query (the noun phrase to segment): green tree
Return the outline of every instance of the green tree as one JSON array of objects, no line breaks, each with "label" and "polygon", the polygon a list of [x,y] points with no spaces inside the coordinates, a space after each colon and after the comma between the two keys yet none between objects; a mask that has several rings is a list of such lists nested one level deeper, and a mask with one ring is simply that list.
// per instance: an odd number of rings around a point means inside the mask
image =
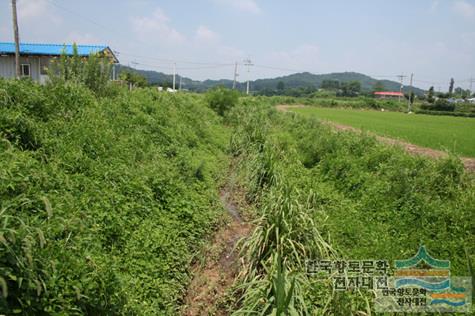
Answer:
[{"label": "green tree", "polygon": [[431,86],[428,91],[427,100],[429,103],[433,103],[435,101],[434,96],[434,88],[435,87]]},{"label": "green tree", "polygon": [[285,89],[285,85],[283,81],[279,81],[277,85],[277,90],[279,91],[283,91]]},{"label": "green tree", "polygon": [[340,82],[337,80],[323,80],[320,86],[320,88],[328,90],[336,90],[340,89]]},{"label": "green tree", "polygon": [[127,71],[122,71],[119,76],[119,79],[125,81],[131,88],[136,87],[144,87],[147,85],[147,81],[145,77],[134,71],[130,71],[126,70]]},{"label": "green tree", "polygon": [[452,78],[450,79],[449,90],[449,96],[452,96],[454,89],[454,79]]},{"label": "green tree", "polygon": [[224,116],[227,111],[228,111],[238,103],[239,99],[239,93],[235,90],[228,89],[222,86],[218,86],[208,91],[206,95],[206,99],[211,109],[212,109],[220,115]]},{"label": "green tree", "polygon": [[361,83],[358,81],[351,81],[349,82],[345,82],[341,84],[341,91],[340,95],[342,96],[346,96],[353,97],[358,96],[358,95],[361,91]]},{"label": "green tree", "polygon": [[385,91],[385,87],[382,81],[377,81],[373,86],[373,92],[378,92]]},{"label": "green tree", "polygon": [[454,92],[456,96],[464,99],[468,98],[470,95],[470,90],[466,90],[460,87],[456,87],[458,88],[455,88]]},{"label": "green tree", "polygon": [[67,56],[65,48],[63,51],[59,59],[53,60],[48,71],[49,78],[51,83],[54,84],[61,82],[74,82],[84,84],[95,93],[100,94],[104,93],[111,76],[111,67],[110,60],[101,56],[98,54],[91,54],[87,57],[79,56],[77,46],[74,42],[72,56]]}]

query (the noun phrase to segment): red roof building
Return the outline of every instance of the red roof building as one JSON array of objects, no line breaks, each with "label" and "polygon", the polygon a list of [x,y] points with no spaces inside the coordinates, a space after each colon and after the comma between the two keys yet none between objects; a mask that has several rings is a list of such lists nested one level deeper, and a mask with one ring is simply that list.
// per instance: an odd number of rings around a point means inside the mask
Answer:
[{"label": "red roof building", "polygon": [[384,98],[389,97],[403,97],[404,95],[404,94],[400,92],[395,92],[383,91],[381,92],[374,92],[374,95],[378,97]]}]

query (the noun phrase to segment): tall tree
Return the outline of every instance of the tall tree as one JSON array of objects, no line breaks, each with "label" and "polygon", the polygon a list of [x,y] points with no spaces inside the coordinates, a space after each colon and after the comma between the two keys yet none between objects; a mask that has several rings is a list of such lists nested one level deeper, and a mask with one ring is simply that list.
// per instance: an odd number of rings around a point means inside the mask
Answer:
[{"label": "tall tree", "polygon": [[385,91],[385,87],[382,81],[377,81],[373,86],[373,90],[374,92],[378,92]]},{"label": "tall tree", "polygon": [[349,96],[353,97],[358,95],[360,93],[361,89],[361,83],[358,81],[352,81],[348,82],[345,82],[341,84],[341,95],[344,96]]},{"label": "tall tree", "polygon": [[340,87],[340,82],[337,80],[323,80],[320,86],[320,88],[330,90],[338,90]]},{"label": "tall tree", "polygon": [[427,100],[429,103],[433,103],[435,101],[434,96],[434,88],[435,87],[431,86],[428,91]]},{"label": "tall tree", "polygon": [[449,88],[449,95],[452,96],[454,89],[454,80],[455,79],[451,78]]},{"label": "tall tree", "polygon": [[282,91],[284,90],[285,86],[284,82],[283,81],[279,81],[277,85],[277,90]]}]

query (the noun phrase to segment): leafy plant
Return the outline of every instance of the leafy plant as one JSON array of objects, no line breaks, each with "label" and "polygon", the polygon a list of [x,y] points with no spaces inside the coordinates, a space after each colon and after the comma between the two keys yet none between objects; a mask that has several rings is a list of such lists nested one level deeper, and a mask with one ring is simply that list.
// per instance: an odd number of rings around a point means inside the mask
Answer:
[{"label": "leafy plant", "polygon": [[217,113],[223,117],[226,113],[237,104],[239,98],[239,94],[236,90],[232,90],[222,87],[217,87],[208,91],[206,95],[206,99],[210,107]]}]

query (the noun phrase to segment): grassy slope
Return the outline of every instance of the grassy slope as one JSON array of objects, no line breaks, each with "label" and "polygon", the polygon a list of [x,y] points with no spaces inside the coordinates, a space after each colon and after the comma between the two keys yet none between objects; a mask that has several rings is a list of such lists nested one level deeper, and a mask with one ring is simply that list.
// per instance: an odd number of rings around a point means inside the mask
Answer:
[{"label": "grassy slope", "polygon": [[[260,229],[265,231],[265,239],[256,234],[252,234],[250,250],[259,247],[267,252],[263,255],[248,254],[248,259],[256,269],[259,281],[245,283],[244,308],[261,312],[274,302],[276,295],[276,265],[268,258],[277,252],[286,258],[283,270],[300,271],[304,269],[294,253],[305,248],[307,259],[317,250],[324,249],[322,241],[314,243],[309,236],[323,236],[343,259],[387,259],[393,268],[394,260],[412,257],[422,243],[434,257],[451,260],[452,275],[464,276],[468,274],[466,252],[474,261],[473,211],[475,204],[474,177],[470,174],[466,174],[460,162],[451,158],[436,160],[412,156],[397,148],[385,146],[372,137],[348,132],[336,132],[316,120],[292,113],[276,113],[257,102],[254,108],[250,102],[248,107],[240,112],[236,132],[232,138],[238,153],[244,153],[242,163],[246,172],[251,196],[257,196],[261,211]],[[368,307],[358,294],[347,292],[335,294],[321,282],[299,275],[294,294],[294,307],[302,309],[302,305],[321,314],[338,315],[351,315]],[[311,220],[301,218],[312,215],[318,234],[305,225]],[[317,258],[325,258],[324,252]],[[322,248],[314,247],[319,242]],[[259,265],[268,267],[259,270]],[[366,293],[370,303],[371,295]]]},{"label": "grassy slope", "polygon": [[[82,86],[71,84],[44,87],[27,82],[0,81],[0,122],[0,291],[0,314],[103,315],[107,314],[142,315],[176,315],[189,278],[189,264],[206,235],[216,223],[221,208],[217,192],[217,180],[226,163],[227,132],[222,127],[220,118],[206,106],[199,96],[161,94],[148,88],[130,92],[122,91],[114,96],[99,98]],[[8,297],[4,297],[4,285],[8,290]]]},{"label": "grassy slope", "polygon": [[294,109],[294,110],[307,116],[313,116],[370,131],[386,136],[402,139],[415,144],[436,149],[449,150],[461,155],[475,157],[475,120],[471,118],[421,115],[408,115],[403,113],[395,112],[364,111],[343,109],[321,108],[311,108]]}]

